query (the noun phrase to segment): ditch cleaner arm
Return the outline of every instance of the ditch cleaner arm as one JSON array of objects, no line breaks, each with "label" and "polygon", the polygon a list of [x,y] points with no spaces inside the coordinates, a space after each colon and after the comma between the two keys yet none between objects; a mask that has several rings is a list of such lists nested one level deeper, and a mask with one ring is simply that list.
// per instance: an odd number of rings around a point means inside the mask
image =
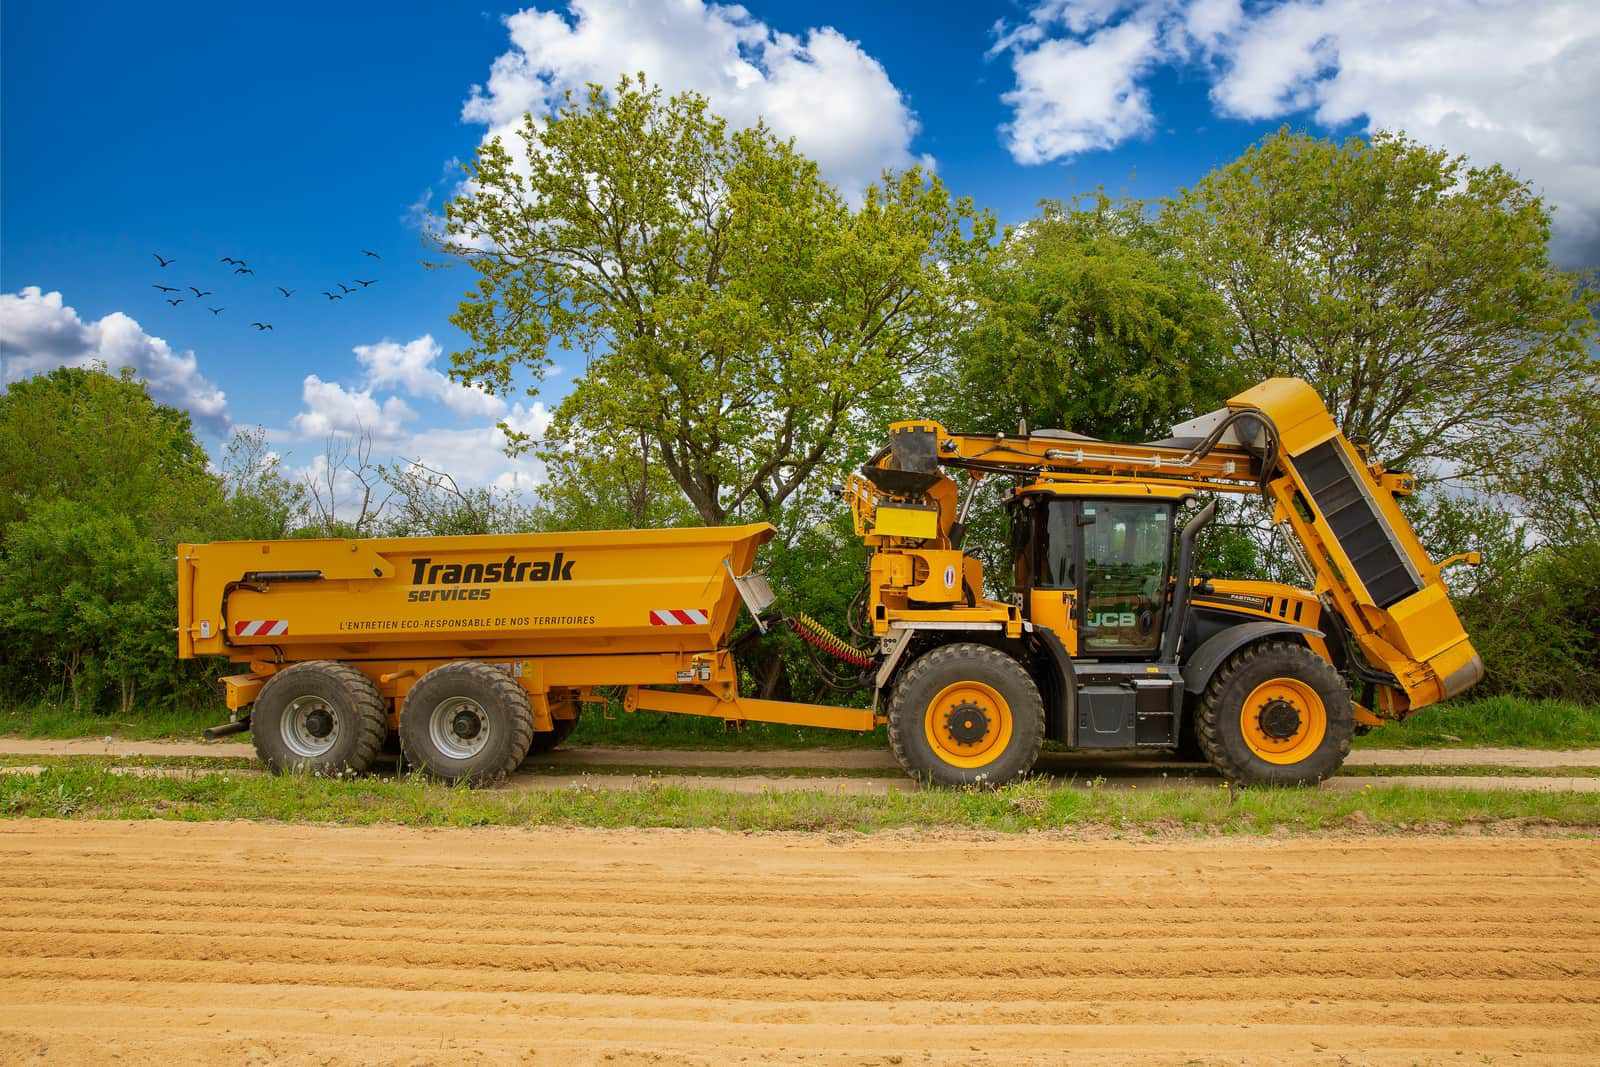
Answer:
[{"label": "ditch cleaner arm", "polygon": [[1222,409],[1174,428],[1171,439],[1145,444],[1117,444],[1055,430],[1001,436],[951,433],[935,421],[913,420],[891,424],[891,443],[845,487],[861,534],[874,549],[874,623],[881,636],[900,613],[916,614],[928,591],[895,585],[896,557],[908,557],[910,576],[936,574],[953,564],[965,580],[952,589],[952,602],[973,611],[982,582],[977,562],[960,553],[966,506],[957,507],[958,489],[947,470],[964,469],[973,483],[991,473],[1018,477],[1083,493],[1181,495],[1186,491],[1262,494],[1305,570],[1323,607],[1323,628],[1346,672],[1375,685],[1379,713],[1394,718],[1462,692],[1481,679],[1483,668],[1447,595],[1440,571],[1455,562],[1476,562],[1476,554],[1433,562],[1396,502],[1413,490],[1413,478],[1368,461],[1339,430],[1315,391],[1300,379],[1274,377],[1232,397]]}]

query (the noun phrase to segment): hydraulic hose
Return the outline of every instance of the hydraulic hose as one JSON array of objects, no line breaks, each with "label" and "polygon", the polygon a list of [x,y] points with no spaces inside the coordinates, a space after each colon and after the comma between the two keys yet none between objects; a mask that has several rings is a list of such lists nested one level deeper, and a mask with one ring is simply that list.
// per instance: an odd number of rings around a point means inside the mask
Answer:
[{"label": "hydraulic hose", "polygon": [[872,665],[874,658],[871,653],[855,648],[831,632],[820,623],[805,613],[797,613],[786,617],[790,627],[803,641],[836,658],[852,665],[864,668]]}]

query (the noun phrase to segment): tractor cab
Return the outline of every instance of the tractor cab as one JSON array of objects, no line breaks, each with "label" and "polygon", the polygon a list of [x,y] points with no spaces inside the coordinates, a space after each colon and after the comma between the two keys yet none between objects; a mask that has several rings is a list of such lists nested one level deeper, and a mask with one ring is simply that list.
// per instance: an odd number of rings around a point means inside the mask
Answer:
[{"label": "tractor cab", "polygon": [[1176,511],[1193,493],[1183,487],[1146,483],[1040,481],[1017,488],[1008,503],[1016,605],[1027,619],[1060,635],[1070,655],[1101,660],[1155,660],[1160,652],[1170,606],[1169,590],[1176,532]]}]

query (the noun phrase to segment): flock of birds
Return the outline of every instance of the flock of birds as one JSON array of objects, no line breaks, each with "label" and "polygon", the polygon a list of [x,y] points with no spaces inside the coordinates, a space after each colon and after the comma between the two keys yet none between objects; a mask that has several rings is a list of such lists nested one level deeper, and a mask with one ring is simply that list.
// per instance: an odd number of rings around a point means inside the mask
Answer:
[{"label": "flock of birds", "polygon": [[[195,286],[173,287],[153,282],[153,287],[161,291],[168,304],[175,309],[190,298],[185,296],[171,297],[165,294],[182,293],[187,289],[197,302],[216,294],[216,290],[205,290]],[[331,302],[362,291],[378,282],[377,278],[370,279],[354,278],[359,288],[351,288],[341,281],[335,283],[341,292],[336,293],[329,290],[321,290],[322,294]],[[254,276],[256,272],[246,260],[224,255],[219,262],[232,268],[232,273],[237,276]],[[160,268],[165,269],[178,260],[164,257],[158,253],[152,253]],[[274,327],[271,322],[255,321],[250,324],[259,332],[273,331]],[[298,290],[280,286],[275,286],[284,299],[291,299]],[[227,310],[226,306],[213,307],[205,304],[206,309],[215,317]],[[361,249],[364,256],[381,261],[382,257],[376,251]]]}]

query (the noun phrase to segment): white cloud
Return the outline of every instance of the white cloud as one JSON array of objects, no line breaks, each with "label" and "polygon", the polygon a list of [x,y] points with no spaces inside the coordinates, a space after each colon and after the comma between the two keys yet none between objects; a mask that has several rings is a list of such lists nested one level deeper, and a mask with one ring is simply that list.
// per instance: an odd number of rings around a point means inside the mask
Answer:
[{"label": "white cloud", "polygon": [[1137,81],[1158,55],[1157,29],[1153,23],[1132,18],[1120,24],[1101,28],[1082,42],[1069,38],[1042,41],[1032,48],[1014,49],[1012,63],[1018,85],[1001,99],[1013,109],[1013,119],[1003,130],[1011,154],[1019,163],[1034,164],[1098,149],[1106,149],[1149,130],[1153,120],[1147,93]]},{"label": "white cloud", "polygon": [[391,441],[403,436],[403,424],[416,415],[400,397],[391,396],[380,404],[370,389],[348,390],[336,382],[325,381],[315,374],[309,374],[303,381],[302,397],[307,409],[294,416],[294,426],[299,433],[307,437],[352,436],[369,433],[374,440]]},{"label": "white cloud", "polygon": [[[302,384],[303,410],[293,418],[290,430],[272,435],[285,443],[315,444],[328,437],[355,438],[366,432],[372,438],[374,461],[387,464],[418,462],[453,476],[462,486],[491,485],[504,489],[529,490],[543,478],[542,465],[530,457],[507,457],[507,438],[500,425],[537,437],[546,431],[552,414],[542,402],[509,404],[503,399],[453,382],[435,366],[443,350],[429,334],[405,343],[385,340],[353,348],[363,373],[357,384],[349,385],[308,374]],[[471,426],[418,426],[424,420],[406,399],[436,404],[459,418],[477,423]],[[327,477],[326,459],[318,454],[310,463],[293,468],[298,477]]]},{"label": "white cloud", "polygon": [[1429,3],[1391,4],[1365,0],[1293,1],[1246,22],[1230,47],[1230,60],[1213,91],[1213,99],[1226,114],[1265,119],[1309,108],[1321,124],[1334,125],[1365,119],[1369,129],[1401,129],[1419,140],[1465,154],[1479,163],[1497,162],[1537,184],[1556,210],[1557,252],[1569,262],[1600,263],[1600,126],[1593,109],[1600,96],[1600,5],[1590,0],[1547,0],[1538,4],[1468,0],[1435,0]]},{"label": "white cloud", "polygon": [[73,307],[65,305],[61,292],[44,293],[38,286],[28,286],[16,293],[0,293],[0,386],[62,366],[84,367],[99,361],[113,372],[132,367],[157,401],[188,410],[201,430],[220,435],[226,433],[230,425],[225,393],[200,373],[194,351],[175,352],[166,340],[147,334],[136,320],[119,311],[92,322],[84,322]]},{"label": "white cloud", "polygon": [[546,113],[567,89],[581,94],[590,81],[613,86],[621,75],[642,72],[668,92],[694,89],[707,97],[713,109],[741,127],[763,117],[779,136],[791,137],[847,195],[856,196],[886,168],[901,168],[918,161],[910,147],[919,123],[880,63],[854,42],[830,27],[810,28],[801,37],[775,30],[740,7],[704,3],[700,0],[571,0],[566,14],[529,7],[505,19],[513,48],[496,59],[485,86],[475,86],[463,109],[463,118],[489,126],[487,137],[501,136],[515,146],[514,132],[525,112]]},{"label": "white cloud", "polygon": [[1212,50],[1236,28],[1243,18],[1241,0],[1194,0],[1183,12],[1183,33],[1203,50]]},{"label": "white cloud", "polygon": [[498,418],[506,412],[506,405],[502,399],[474,386],[467,386],[452,381],[433,365],[443,351],[431,335],[424,335],[406,344],[385,340],[373,344],[356,346],[353,351],[366,372],[368,387],[398,389],[415,398],[442,402],[451,412],[465,417]]},{"label": "white cloud", "polygon": [[[310,374],[303,381],[302,398],[306,408],[293,419],[294,429],[303,436],[354,435],[366,431],[376,440],[394,441],[405,437],[404,425],[418,415],[399,393],[414,400],[440,404],[451,413],[466,418],[498,420],[508,414],[505,401],[478,388],[455,383],[434,365],[443,351],[429,333],[405,343],[385,339],[371,344],[354,346],[353,351],[363,371],[361,383],[350,387]],[[379,393],[391,394],[380,401]]]},{"label": "white cloud", "polygon": [[[527,491],[545,479],[542,464],[530,456],[508,457],[505,453],[507,438],[497,424],[469,429],[443,428],[419,431],[394,448],[396,455],[448,473],[463,485],[491,485],[499,489]],[[519,403],[505,413],[504,422],[514,430],[536,437],[542,436],[550,424],[551,414],[542,402],[536,402],[530,407]]]},{"label": "white cloud", "polygon": [[[286,461],[286,473],[291,479],[327,486],[329,467],[326,451],[311,451],[302,446],[322,447],[320,441],[305,439],[340,435],[348,441],[363,429],[374,430],[370,462],[401,467],[414,463],[450,475],[461,487],[490,486],[505,491],[528,493],[544,480],[544,466],[529,454],[510,458],[505,451],[507,437],[496,423],[465,428],[436,427],[411,430],[403,425],[410,413],[396,421],[385,421],[384,408],[365,392],[351,392],[311,377],[306,382],[307,405],[314,409],[299,416],[289,438],[299,438],[298,454],[311,456],[303,465]],[[515,404],[505,412],[503,422],[514,430],[537,437],[545,434],[552,414],[541,401],[531,405]],[[351,454],[333,472],[335,497],[341,502],[339,514],[347,518],[346,510],[359,497],[360,485],[348,466],[357,459]]]},{"label": "white cloud", "polygon": [[1593,102],[1600,97],[1600,5],[1590,0],[1414,0],[1285,0],[1242,7],[1238,0],[1050,0],[1035,6],[1021,26],[997,26],[994,52],[1009,52],[1018,83],[1004,98],[1014,113],[1004,132],[1018,162],[1038,163],[1105,148],[1150,132],[1154,122],[1143,81],[1163,64],[1197,63],[1211,82],[1212,105],[1226,116],[1258,121],[1308,112],[1325,127],[1364,121],[1366,130],[1400,129],[1418,140],[1467,155],[1478,164],[1498,162],[1536,184],[1556,210],[1556,249],[1564,262],[1600,263],[1600,125],[1593,118]]}]

